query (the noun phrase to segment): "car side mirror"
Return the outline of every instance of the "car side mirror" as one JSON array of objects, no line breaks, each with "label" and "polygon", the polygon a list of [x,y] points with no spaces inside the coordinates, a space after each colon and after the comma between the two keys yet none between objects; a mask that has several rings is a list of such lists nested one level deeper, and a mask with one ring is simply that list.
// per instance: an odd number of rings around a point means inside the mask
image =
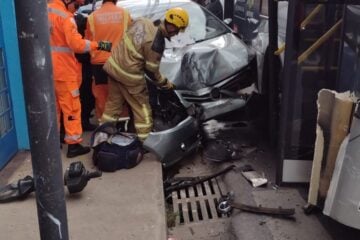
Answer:
[{"label": "car side mirror", "polygon": [[233,19],[231,18],[227,18],[222,21],[228,26],[230,26],[231,22],[232,24]]}]

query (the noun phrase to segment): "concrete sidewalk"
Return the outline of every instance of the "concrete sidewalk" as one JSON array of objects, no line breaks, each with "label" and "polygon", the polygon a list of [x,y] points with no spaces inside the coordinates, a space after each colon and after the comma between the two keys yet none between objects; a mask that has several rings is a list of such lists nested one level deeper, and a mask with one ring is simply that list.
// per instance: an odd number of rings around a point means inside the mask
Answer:
[{"label": "concrete sidewalk", "polygon": [[[147,239],[162,240],[166,239],[167,231],[165,215],[165,207],[163,194],[162,169],[161,165],[152,154],[146,154],[142,162],[134,168],[129,170],[121,170],[114,173],[103,173],[103,177],[90,180],[84,190],[80,194],[70,196],[66,191],[66,197],[69,233],[69,240],[82,240],[86,239],[93,240],[143,240]],[[33,192],[26,200],[4,204],[0,204],[0,239],[13,240],[40,240],[35,196]],[[29,152],[21,152],[0,172],[0,186],[13,182],[28,175],[32,175],[31,158]],[[88,170],[94,170],[91,160],[91,153],[74,159],[66,159],[65,154],[67,148],[65,144],[62,151],[63,168],[68,167],[71,162],[81,160]]]}]

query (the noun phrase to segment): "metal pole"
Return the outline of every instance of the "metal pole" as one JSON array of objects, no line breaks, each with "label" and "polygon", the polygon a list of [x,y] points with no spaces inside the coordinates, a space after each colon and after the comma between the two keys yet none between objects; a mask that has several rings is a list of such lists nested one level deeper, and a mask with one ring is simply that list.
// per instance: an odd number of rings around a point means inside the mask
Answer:
[{"label": "metal pole", "polygon": [[59,137],[56,120],[54,88],[53,84],[51,59],[49,43],[49,29],[47,13],[47,0],[41,0],[33,1],[25,0],[15,0],[15,4],[22,71],[28,124],[29,124],[30,143],[32,159],[32,163],[36,192],[36,197],[40,235],[42,240],[68,240],[68,231],[66,209],[64,193],[62,168]]},{"label": "metal pole", "polygon": [[275,147],[277,142],[278,116],[278,106],[277,108],[278,100],[277,102],[279,92],[278,91],[279,86],[278,85],[279,80],[278,78],[279,74],[276,68],[281,66],[276,65],[279,56],[275,56],[275,53],[278,49],[278,3],[273,0],[268,0],[269,25],[269,52],[268,56],[269,60],[269,79],[268,86],[269,96],[268,103],[269,111],[268,109],[269,117],[269,133],[268,131],[271,146]]},{"label": "metal pole", "polygon": [[337,65],[339,70],[337,73],[337,75],[335,85],[335,89],[340,90],[342,89],[340,83],[340,79],[342,74],[341,71],[343,64],[343,55],[344,45],[346,40],[345,35],[347,28],[348,19],[348,15],[347,6],[344,6],[343,9],[343,24],[341,28],[340,39],[340,43],[338,57],[338,63]]},{"label": "metal pole", "polygon": [[296,61],[298,50],[298,46],[297,41],[299,37],[300,23],[296,14],[301,10],[297,9],[302,3],[302,2],[298,0],[296,1],[289,1],[288,10],[287,20],[286,35],[286,47],[283,71],[282,88],[282,94],[280,110],[280,120],[278,147],[278,159],[276,173],[276,182],[278,185],[282,184],[283,170],[283,163],[285,156],[285,152],[288,145],[289,137],[289,132],[291,129],[291,124],[289,121],[292,115],[291,107],[293,106],[295,86],[296,88],[297,61]]},{"label": "metal pole", "polygon": [[314,43],[299,56],[297,62],[298,60],[298,64],[300,64],[304,62],[309,56],[325,43],[329,38],[333,37],[333,36],[339,28],[340,27],[343,25],[343,20],[341,17],[340,21],[339,19],[335,25],[334,25],[325,33]]}]

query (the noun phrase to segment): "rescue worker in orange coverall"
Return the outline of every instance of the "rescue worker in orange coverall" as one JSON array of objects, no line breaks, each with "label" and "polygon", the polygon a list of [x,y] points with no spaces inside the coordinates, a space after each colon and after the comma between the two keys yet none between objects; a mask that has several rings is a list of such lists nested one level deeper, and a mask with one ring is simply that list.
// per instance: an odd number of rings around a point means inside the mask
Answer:
[{"label": "rescue worker in orange coverall", "polygon": [[[114,48],[121,39],[123,34],[131,23],[131,17],[127,10],[121,7],[116,7],[117,0],[103,0],[101,8],[96,10],[88,16],[87,25],[85,32],[85,38],[93,41],[106,40],[112,42]],[[103,69],[103,65],[110,56],[111,53],[97,50],[90,51],[93,78],[92,91],[95,98],[95,114],[98,120],[100,120],[104,110],[108,94],[108,75]],[[127,116],[127,111],[122,115]]]},{"label": "rescue worker in orange coverall", "polygon": [[81,82],[81,65],[76,59],[74,53],[82,53],[97,49],[107,51],[111,51],[111,42],[103,41],[98,42],[86,40],[78,33],[76,23],[74,19],[74,13],[78,7],[84,4],[84,0],[50,0],[48,4],[48,15],[50,31],[50,41],[53,69],[53,74],[55,90],[58,126],[60,126],[60,114],[62,111],[65,130],[65,135],[64,139],[68,146],[67,157],[70,158],[85,154],[90,152],[90,148],[81,145],[82,140],[81,111],[81,107],[79,95],[79,89]]}]

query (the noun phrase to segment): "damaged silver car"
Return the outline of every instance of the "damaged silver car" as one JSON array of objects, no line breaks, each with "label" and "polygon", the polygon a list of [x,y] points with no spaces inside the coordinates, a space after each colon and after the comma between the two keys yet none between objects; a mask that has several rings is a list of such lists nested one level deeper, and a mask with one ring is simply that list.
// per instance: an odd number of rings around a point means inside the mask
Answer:
[{"label": "damaged silver car", "polygon": [[243,94],[241,90],[253,84],[256,79],[256,59],[254,54],[248,46],[224,23],[206,9],[192,1],[184,0],[127,0],[116,3],[130,11],[132,18],[145,17],[155,20],[163,18],[167,9],[174,7],[182,7],[188,11],[190,19],[189,27],[185,31],[166,42],[166,47],[161,63],[160,71],[175,84],[176,90],[172,92],[160,91],[149,83],[149,88],[154,120],[154,130],[144,142],[144,148],[156,154],[165,167],[172,165],[197,148],[200,144],[202,133],[201,127],[203,122],[244,107],[250,95]]}]

